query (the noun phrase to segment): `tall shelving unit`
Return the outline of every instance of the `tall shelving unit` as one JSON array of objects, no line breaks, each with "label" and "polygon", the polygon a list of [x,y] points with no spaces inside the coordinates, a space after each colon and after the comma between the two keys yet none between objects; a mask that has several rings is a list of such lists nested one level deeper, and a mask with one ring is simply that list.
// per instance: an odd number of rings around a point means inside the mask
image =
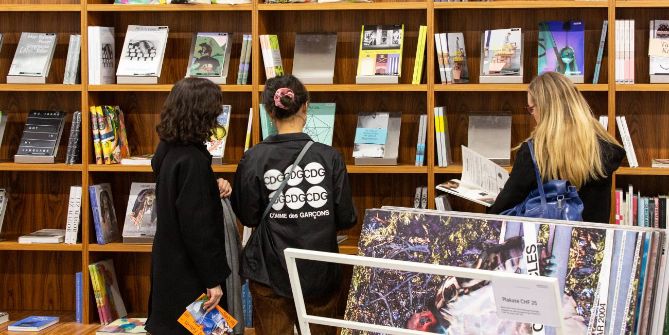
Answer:
[{"label": "tall shelving unit", "polygon": [[[333,146],[341,152],[348,165],[354,200],[359,211],[359,224],[347,232],[350,239],[341,246],[341,252],[355,253],[364,209],[384,205],[412,206],[416,186],[428,186],[429,200],[435,197],[435,185],[461,173],[460,144],[466,144],[467,115],[480,111],[510,111],[513,117],[512,143],[518,143],[529,135],[535,123],[524,111],[527,85],[536,71],[538,22],[554,19],[582,19],[586,28],[585,82],[592,82],[596,54],[603,20],[636,19],[636,85],[618,85],[613,81],[614,29],[609,29],[599,84],[578,84],[597,115],[609,115],[609,131],[615,135],[615,115],[626,115],[641,168],[620,168],[614,178],[619,188],[631,183],[645,194],[667,193],[669,170],[649,168],[651,158],[669,158],[669,132],[662,127],[669,124],[669,85],[649,84],[646,52],[649,19],[669,17],[669,2],[658,0],[549,1],[519,0],[487,2],[378,1],[367,3],[208,5],[113,5],[111,0],[4,0],[0,7],[0,32],[6,37],[0,53],[0,110],[9,114],[9,122],[0,152],[0,187],[8,188],[10,197],[0,245],[0,310],[9,312],[13,320],[35,314],[58,315],[66,322],[74,320],[75,300],[74,272],[84,272],[84,325],[65,323],[62,332],[70,334],[88,334],[99,321],[86,265],[102,259],[113,258],[124,302],[131,315],[147,315],[151,245],[97,244],[88,199],[87,186],[98,183],[111,182],[116,213],[121,227],[131,182],[154,180],[149,166],[95,165],[92,150],[88,106],[103,104],[120,105],[125,113],[132,154],[152,153],[158,141],[155,129],[163,101],[172,87],[185,73],[192,33],[203,31],[222,31],[234,33],[229,81],[235,82],[243,32],[254,35],[250,85],[221,85],[225,102],[232,105],[231,130],[223,165],[213,167],[216,174],[231,180],[243,151],[249,107],[258,106],[265,79],[258,39],[259,34],[278,34],[285,70],[291,72],[295,34],[303,32],[337,32],[338,38],[334,85],[307,85],[313,102],[337,102],[337,110]],[[128,24],[168,25],[170,29],[162,75],[158,85],[87,85],[87,25],[114,26],[118,59]],[[60,109],[68,112],[67,135],[73,110],[83,111],[82,128],[83,164],[12,164],[27,114],[32,109]],[[399,85],[355,85],[355,76],[361,25],[365,24],[389,24],[404,23],[405,29],[402,75]],[[352,156],[353,140],[358,113],[381,110],[403,112],[398,166],[354,166]],[[525,33],[523,50],[524,84],[479,84],[480,34],[484,29],[521,27]],[[60,33],[47,85],[12,85],[4,83],[21,31]],[[441,85],[435,61],[433,33],[464,31],[471,84]],[[65,227],[69,186],[83,185],[81,243],[76,245],[18,245],[16,237],[39,229]],[[432,113],[435,106],[446,106],[454,165],[437,168]],[[82,85],[61,85],[69,34],[82,34]],[[427,50],[423,82],[418,85],[410,85],[420,24],[428,26]],[[429,114],[426,166],[414,167],[419,115]],[[453,198],[455,209],[482,212],[483,208]],[[253,143],[260,143],[260,122],[254,107]],[[63,162],[67,142],[62,140],[58,162]]]}]

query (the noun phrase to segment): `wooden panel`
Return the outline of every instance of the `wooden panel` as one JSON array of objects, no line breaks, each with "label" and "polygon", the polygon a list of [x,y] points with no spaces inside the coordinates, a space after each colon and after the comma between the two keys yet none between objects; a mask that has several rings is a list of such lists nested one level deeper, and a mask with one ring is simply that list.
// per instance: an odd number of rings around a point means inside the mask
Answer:
[{"label": "wooden panel", "polygon": [[2,145],[0,148],[0,161],[13,161],[15,152],[17,152],[27,116],[30,110],[50,110],[63,111],[67,112],[66,123],[60,143],[56,162],[64,162],[67,149],[72,116],[74,111],[81,109],[80,92],[0,92],[0,110],[8,114],[8,121],[2,141]]},{"label": "wooden panel", "polygon": [[[623,92],[617,94],[616,103],[617,115],[623,115],[626,119],[639,165],[649,167],[653,158],[669,158],[669,134],[663,126],[669,124],[669,114],[662,108],[657,107],[669,105],[669,94],[661,93]],[[625,161],[622,166],[629,166]],[[617,131],[618,140],[620,137]]]},{"label": "wooden panel", "polygon": [[[400,11],[386,10],[384,11],[316,11],[308,13],[309,20],[305,19],[305,13],[300,11],[260,12],[260,34],[276,34],[279,38],[279,43],[283,66],[286,73],[292,73],[295,33],[324,32],[336,32],[338,37],[334,80],[334,84],[355,84],[361,29],[363,24],[371,25],[386,24],[404,24],[405,30],[400,83],[409,84],[412,78],[419,26],[426,24],[425,10],[406,10]],[[258,70],[260,75],[260,84],[265,82],[264,66],[260,66]]]},{"label": "wooden panel", "polygon": [[[532,116],[525,111],[524,107],[527,103],[526,92],[486,92],[483,100],[477,92],[463,92],[451,93],[436,93],[436,106],[444,106],[448,120],[448,128],[453,160],[455,164],[461,164],[461,145],[467,145],[468,123],[469,115],[480,112],[497,112],[510,111],[512,116],[511,147],[515,147],[530,135],[535,126],[535,122]],[[607,96],[605,92],[583,92],[596,117],[607,114]],[[512,160],[515,155],[512,151]]]},{"label": "wooden panel", "polygon": [[582,1],[575,0],[567,1],[556,0],[548,1],[528,0],[522,1],[513,0],[509,1],[505,0],[498,0],[490,3],[484,3],[483,1],[473,2],[458,2],[454,3],[448,2],[435,2],[435,9],[458,9],[501,8],[577,8],[598,7],[605,8],[608,6],[608,2],[604,0]]},{"label": "wooden panel", "polygon": [[[153,153],[159,142],[159,138],[155,130],[160,120],[160,113],[164,102],[168,95],[168,92],[115,92],[90,93],[89,105],[119,105],[124,112],[125,121],[128,139],[132,155]],[[243,154],[250,104],[250,97],[248,93],[223,93],[223,103],[232,105],[232,111],[230,123],[230,131],[225,150],[224,163],[229,164],[236,164],[241,158]],[[91,145],[90,163],[94,163],[94,156]],[[84,139],[90,141],[91,139]]]},{"label": "wooden panel", "polygon": [[67,12],[57,14],[59,17],[58,21],[53,19],[54,13],[42,12],[0,12],[1,29],[4,39],[3,45],[0,51],[0,84],[6,83],[6,75],[8,72],[22,32],[58,33],[57,43],[48,78],[46,83],[58,84],[62,84],[70,34],[80,34],[80,13],[75,12],[71,13]]},{"label": "wooden panel", "polygon": [[[75,307],[75,273],[81,271],[81,254],[72,252],[39,252],[17,251],[2,251],[0,255],[3,260],[0,265],[0,310],[27,311],[36,310],[68,314],[73,320]],[[47,217],[45,213],[42,217]]]},{"label": "wooden panel", "polygon": [[633,185],[634,189],[634,192],[640,191],[642,196],[648,196],[669,195],[669,189],[667,189],[667,185],[669,185],[669,176],[654,176],[650,178],[646,176],[616,176],[616,187],[620,189],[624,189],[626,194],[629,184]]},{"label": "wooden panel", "polygon": [[[524,34],[523,45],[524,82],[528,84],[537,72],[538,24],[543,21],[556,20],[567,20],[574,19],[574,12],[570,10],[558,9],[475,9],[470,10],[441,10],[435,12],[435,32],[439,33],[448,32],[464,32],[468,66],[471,83],[477,83],[480,71],[481,35],[485,29],[521,28]],[[607,17],[607,9],[590,8],[578,9],[578,17],[585,23],[585,83],[592,83],[596,58],[601,34],[602,23]],[[599,83],[606,83],[608,79],[608,57],[604,52],[600,74]],[[435,70],[435,81],[440,83],[438,66]]]},{"label": "wooden panel", "polygon": [[169,34],[159,84],[172,84],[181,79],[185,76],[189,59],[189,55],[193,34],[199,32],[227,32],[233,34],[233,42],[231,54],[231,59],[228,76],[227,83],[236,83],[243,32],[251,34],[251,12],[154,12],[150,13],[134,12],[88,12],[88,21],[90,26],[110,26],[115,28],[116,59],[118,63],[121,54],[126,31],[128,25],[145,25],[150,26],[169,25]]},{"label": "wooden panel", "polygon": [[385,0],[366,3],[316,3],[318,2],[306,3],[278,4],[258,4],[258,10],[263,11],[305,11],[328,10],[367,10],[412,9],[426,9],[428,4],[424,1]]}]

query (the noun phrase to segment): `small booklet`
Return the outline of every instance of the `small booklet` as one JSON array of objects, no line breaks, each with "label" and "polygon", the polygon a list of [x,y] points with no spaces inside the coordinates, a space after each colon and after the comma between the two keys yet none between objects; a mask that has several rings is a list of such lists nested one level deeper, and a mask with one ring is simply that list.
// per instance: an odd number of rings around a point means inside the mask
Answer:
[{"label": "small booklet", "polygon": [[192,303],[187,307],[185,312],[179,317],[178,322],[182,325],[194,335],[214,335],[231,334],[237,322],[232,316],[219,306],[207,314],[204,304],[209,299],[206,294],[202,294]]},{"label": "small booklet", "polygon": [[496,164],[491,160],[462,145],[463,169],[461,179],[453,179],[441,184],[436,187],[437,189],[463,198],[485,206],[490,207],[493,203],[509,177],[509,173],[502,167]]}]

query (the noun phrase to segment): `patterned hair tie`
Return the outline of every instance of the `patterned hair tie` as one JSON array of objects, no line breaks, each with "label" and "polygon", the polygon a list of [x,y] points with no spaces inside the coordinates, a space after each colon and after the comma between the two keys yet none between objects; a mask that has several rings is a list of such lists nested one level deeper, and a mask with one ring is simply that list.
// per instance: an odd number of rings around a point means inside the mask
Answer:
[{"label": "patterned hair tie", "polygon": [[278,88],[274,95],[274,102],[275,106],[283,109],[287,109],[287,107],[286,107],[282,104],[281,99],[285,96],[289,97],[290,99],[294,99],[294,93],[291,89],[287,88]]}]

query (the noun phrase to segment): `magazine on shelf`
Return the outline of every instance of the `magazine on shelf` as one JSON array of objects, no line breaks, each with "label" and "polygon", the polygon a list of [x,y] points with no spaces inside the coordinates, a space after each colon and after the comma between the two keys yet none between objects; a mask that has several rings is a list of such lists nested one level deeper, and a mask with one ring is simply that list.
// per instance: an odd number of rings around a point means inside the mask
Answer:
[{"label": "magazine on shelf", "polygon": [[223,105],[221,112],[216,119],[216,125],[211,134],[209,139],[205,143],[207,149],[211,155],[213,164],[222,164],[222,160],[224,156],[226,141],[228,137],[231,114],[231,105]]},{"label": "magazine on shelf", "polygon": [[337,43],[337,33],[318,34],[314,33],[298,33],[295,37],[295,47],[292,74],[299,79],[304,84],[333,84],[335,64],[335,59]]},{"label": "magazine on shelf", "polygon": [[453,179],[441,184],[436,187],[438,190],[452,194],[485,206],[490,207],[493,203],[509,177],[509,173],[502,167],[496,164],[489,159],[462,145],[462,151],[463,163],[461,179]]},{"label": "magazine on shelf", "polygon": [[131,186],[123,231],[123,243],[152,243],[155,235],[157,224],[157,212],[155,211],[156,183],[141,183],[133,182]]},{"label": "magazine on shelf", "polygon": [[520,28],[487,30],[483,33],[481,43],[481,71],[479,81],[482,83],[522,83],[523,79],[522,49],[523,45],[523,35]]},{"label": "magazine on shelf", "polygon": [[217,84],[226,84],[228,75],[232,45],[230,35],[223,32],[198,32],[193,38],[190,54],[191,58],[187,72],[186,77],[199,77],[208,79]]},{"label": "magazine on shelf", "polygon": [[404,37],[404,24],[397,24],[395,25],[364,25],[362,28],[359,52],[359,56],[356,80],[356,84],[397,84],[401,76],[403,43]]},{"label": "magazine on shelf", "polygon": [[581,21],[548,21],[539,23],[538,64],[538,73],[553,72],[558,72],[563,74],[569,78],[575,83],[584,83],[585,40],[584,23]]},{"label": "magazine on shelf", "polygon": [[163,60],[168,37],[169,27],[165,26],[149,26],[129,25],[126,34],[116,74],[118,84],[157,84],[159,78],[161,74]]},{"label": "magazine on shelf", "polygon": [[18,83],[32,83],[45,84],[48,76],[57,42],[57,33],[42,33],[22,32],[21,36],[7,76],[7,84]]}]

